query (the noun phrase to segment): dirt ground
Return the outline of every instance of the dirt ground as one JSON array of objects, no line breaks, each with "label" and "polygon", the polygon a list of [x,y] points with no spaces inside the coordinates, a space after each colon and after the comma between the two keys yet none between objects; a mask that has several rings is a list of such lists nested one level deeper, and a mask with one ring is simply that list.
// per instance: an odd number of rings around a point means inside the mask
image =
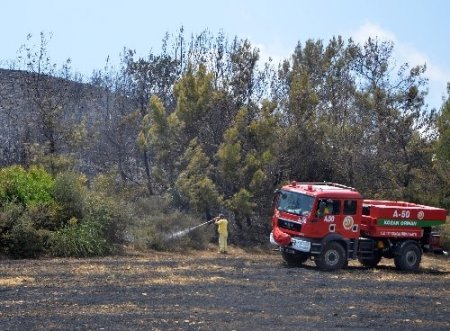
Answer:
[{"label": "dirt ground", "polygon": [[392,261],[383,259],[376,269],[367,269],[352,261],[347,269],[336,272],[322,272],[310,261],[300,268],[290,268],[285,265],[279,253],[274,251],[245,252],[234,247],[228,255],[220,255],[212,248],[206,251],[178,254],[148,252],[144,253],[129,252],[123,256],[84,259],[0,260],[0,330],[300,330],[450,330],[450,259],[424,256],[420,271],[413,273],[400,272],[394,269]]}]

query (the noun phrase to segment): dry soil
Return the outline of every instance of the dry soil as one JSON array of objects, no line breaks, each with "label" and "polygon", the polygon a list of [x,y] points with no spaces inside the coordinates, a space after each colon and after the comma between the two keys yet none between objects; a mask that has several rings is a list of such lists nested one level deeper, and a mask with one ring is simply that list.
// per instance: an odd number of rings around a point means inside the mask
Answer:
[{"label": "dry soil", "polygon": [[291,268],[284,263],[279,253],[269,250],[249,253],[233,247],[228,255],[219,254],[212,248],[205,251],[184,253],[130,252],[116,257],[81,259],[0,260],[0,330],[271,330],[450,330],[450,259],[424,256],[420,271],[412,273],[400,272],[394,269],[392,261],[383,259],[377,268],[367,269],[352,261],[347,269],[336,272],[319,271],[310,260],[303,267]]}]

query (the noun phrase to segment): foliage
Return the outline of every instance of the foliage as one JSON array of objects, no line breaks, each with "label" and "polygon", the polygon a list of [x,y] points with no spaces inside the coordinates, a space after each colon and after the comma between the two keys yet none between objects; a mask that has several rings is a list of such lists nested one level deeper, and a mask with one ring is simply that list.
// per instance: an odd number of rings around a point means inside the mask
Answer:
[{"label": "foliage", "polygon": [[56,231],[51,233],[49,240],[50,253],[54,256],[67,257],[85,257],[105,255],[112,251],[111,243],[107,240],[103,234],[103,229],[101,223],[88,221],[83,223],[79,223],[76,218],[72,218],[65,227]]},{"label": "foliage", "polygon": [[82,218],[83,213],[82,211],[83,199],[87,192],[86,183],[86,179],[84,176],[70,172],[64,172],[66,173],[61,173],[56,176],[54,191],[55,202],[61,207],[61,219],[68,220],[74,217],[78,219]]},{"label": "foliage", "polygon": [[197,139],[193,139],[190,143],[184,155],[184,160],[188,163],[184,171],[181,172],[175,184],[182,196],[193,209],[195,212],[204,213],[207,219],[211,219],[211,211],[219,206],[220,198],[217,188],[209,176],[210,176],[210,165],[208,158],[198,143]]},{"label": "foliage", "polygon": [[21,205],[14,202],[7,202],[3,203],[0,209],[0,237],[2,237],[9,232],[23,213],[25,208]]},{"label": "foliage", "polygon": [[45,239],[45,231],[36,229],[29,218],[25,217],[21,217],[3,237],[7,254],[14,258],[34,258],[39,256],[44,251]]},{"label": "foliage", "polygon": [[436,151],[440,158],[446,160],[450,160],[450,81],[447,87],[448,97],[442,106],[440,115],[437,121],[437,126],[439,133],[439,137],[436,143]]},{"label": "foliage", "polygon": [[449,252],[450,250],[450,218],[448,217],[446,223],[438,228],[439,234],[441,235],[441,239],[442,245],[445,251]]},{"label": "foliage", "polygon": [[6,168],[0,169],[0,203],[10,202],[13,201],[28,206],[39,203],[49,203],[52,199],[52,191],[54,187],[54,180],[42,167],[32,166],[27,172],[22,166],[14,166]]},{"label": "foliage", "polygon": [[128,221],[127,210],[126,206],[121,201],[116,198],[107,196],[101,193],[91,193],[84,198],[83,205],[83,221],[95,225],[99,225],[99,230],[103,238],[109,243],[114,244],[121,243],[123,240],[123,232]]},{"label": "foliage", "polygon": [[444,251],[449,252],[450,250],[450,216],[448,216],[445,224],[442,225],[435,228],[435,230],[437,230],[440,235],[441,243],[443,247]]},{"label": "foliage", "polygon": [[[230,218],[230,240],[240,245],[266,240],[269,229],[268,222],[273,190],[286,180],[313,181],[335,181],[355,187],[368,197],[412,201],[450,208],[449,99],[437,113],[428,109],[425,100],[427,91],[426,66],[397,65],[394,55],[394,43],[371,38],[359,44],[336,35],[328,41],[311,39],[298,43],[289,58],[279,63],[262,63],[259,50],[250,41],[237,38],[228,40],[222,32],[216,36],[205,30],[187,41],[182,28],[176,36],[166,35],[160,52],[150,52],[147,58],[136,58],[136,52],[124,49],[120,68],[113,68],[107,60],[105,68],[94,73],[90,85],[73,83],[69,63],[59,72],[47,55],[47,39],[42,34],[40,48],[24,47],[21,52],[30,75],[21,75],[21,106],[24,116],[20,116],[0,97],[0,147],[4,156],[1,166],[21,165],[0,170],[0,236],[7,237],[22,216],[33,229],[55,232],[53,244],[92,225],[108,243],[119,243],[127,226],[141,223],[150,247],[165,247],[165,241],[157,242],[173,226],[181,228],[188,223],[176,224],[177,209],[196,220],[209,218],[218,211],[225,212]],[[138,218],[132,209],[146,200],[151,204]],[[155,205],[155,201],[162,202],[164,211]],[[69,225],[70,219],[77,219],[76,224]]]},{"label": "foliage", "polygon": [[212,237],[215,232],[213,225],[204,226],[189,232],[185,235],[177,236],[173,234],[196,226],[203,222],[199,216],[180,212],[171,206],[170,198],[154,196],[137,201],[134,207],[136,220],[128,230],[131,231],[135,247],[139,249],[151,249],[165,251],[183,251],[189,249],[202,249],[206,248]]},{"label": "foliage", "polygon": [[[84,176],[74,173],[60,173],[55,179],[41,167],[33,166],[28,169],[16,166],[0,169],[0,185],[2,193],[0,197],[0,233],[1,243],[0,250],[13,257],[20,258],[36,257],[42,254],[52,254],[60,256],[85,256],[102,255],[113,251],[114,245],[122,242],[124,229],[128,219],[126,215],[127,209],[120,200],[109,195],[109,186],[99,185],[106,180],[99,178],[96,183],[97,190],[89,190]],[[101,191],[100,188],[108,189],[108,191]]]},{"label": "foliage", "polygon": [[438,176],[438,181],[434,184],[439,188],[437,189],[438,195],[439,203],[448,209],[450,209],[450,83],[448,83],[447,90],[448,96],[442,107],[437,119],[438,138],[435,142],[434,154],[432,160],[434,173]]}]

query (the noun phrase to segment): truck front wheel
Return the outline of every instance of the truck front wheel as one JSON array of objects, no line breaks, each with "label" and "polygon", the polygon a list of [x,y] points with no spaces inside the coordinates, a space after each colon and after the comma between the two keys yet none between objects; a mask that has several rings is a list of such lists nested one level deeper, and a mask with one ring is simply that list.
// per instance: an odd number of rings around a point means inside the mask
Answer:
[{"label": "truck front wheel", "polygon": [[394,260],[396,268],[400,270],[410,271],[417,270],[421,261],[421,257],[422,253],[420,248],[417,244],[413,243],[409,243],[400,248],[399,252],[395,255]]},{"label": "truck front wheel", "polygon": [[288,252],[282,252],[282,256],[288,266],[290,266],[294,267],[302,265],[303,263],[307,261],[308,257],[308,255],[304,253],[300,253],[300,252],[296,254],[286,253]]},{"label": "truck front wheel", "polygon": [[320,268],[324,270],[328,270],[329,271],[342,269],[347,263],[346,253],[344,247],[337,242],[333,241],[326,244],[323,248],[321,253],[315,260],[315,264]]}]

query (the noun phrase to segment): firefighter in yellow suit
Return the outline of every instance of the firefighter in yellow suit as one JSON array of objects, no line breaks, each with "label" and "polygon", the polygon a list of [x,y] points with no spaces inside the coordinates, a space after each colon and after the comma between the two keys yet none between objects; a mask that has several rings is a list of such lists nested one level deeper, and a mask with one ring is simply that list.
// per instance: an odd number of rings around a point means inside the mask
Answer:
[{"label": "firefighter in yellow suit", "polygon": [[224,216],[223,214],[219,214],[215,221],[215,223],[218,227],[219,241],[219,252],[222,253],[226,254],[227,252],[227,248],[228,228],[228,221]]}]

